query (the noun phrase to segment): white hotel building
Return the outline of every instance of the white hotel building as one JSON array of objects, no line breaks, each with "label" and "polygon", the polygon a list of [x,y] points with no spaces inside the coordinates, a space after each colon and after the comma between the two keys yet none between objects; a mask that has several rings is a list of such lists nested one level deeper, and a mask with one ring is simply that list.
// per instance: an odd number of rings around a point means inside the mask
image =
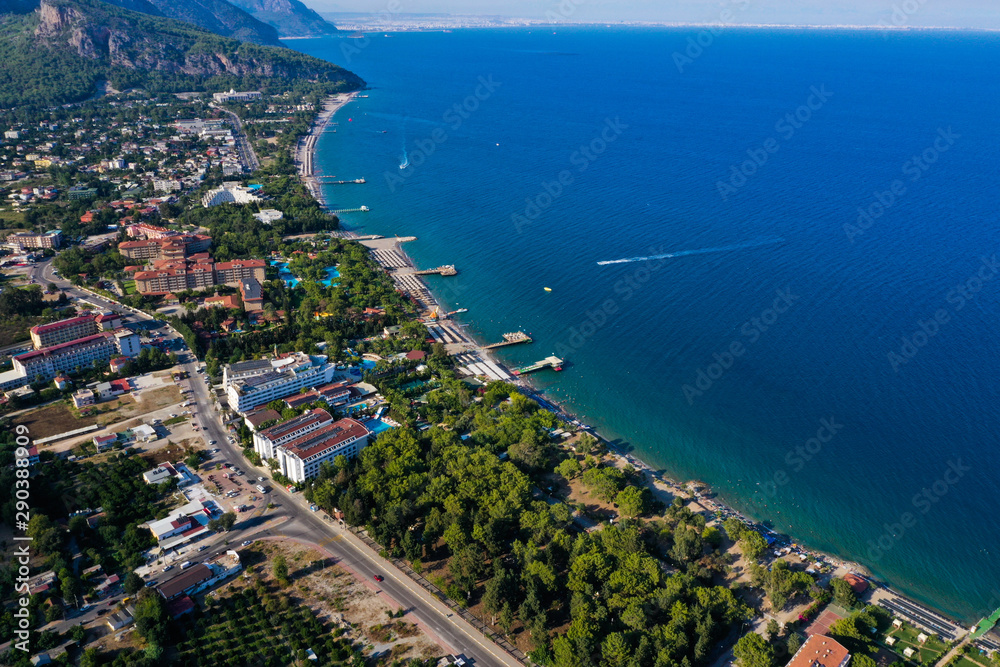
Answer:
[{"label": "white hotel building", "polygon": [[301,389],[330,383],[336,372],[336,365],[327,363],[327,356],[312,356],[298,352],[269,362],[272,370],[267,370],[262,364],[251,369],[241,370],[240,365],[227,366],[224,371],[224,385],[230,408],[242,413],[250,409],[290,395],[297,392]]},{"label": "white hotel building", "polygon": [[341,455],[352,459],[368,444],[369,432],[361,423],[353,419],[345,418],[317,429],[275,448],[281,473],[298,484],[318,474],[320,465]]},{"label": "white hotel building", "polygon": [[253,440],[255,451],[264,460],[276,457],[276,447],[290,442],[318,429],[333,423],[332,417],[326,410],[314,409],[285,422],[277,424],[261,431],[254,433]]}]

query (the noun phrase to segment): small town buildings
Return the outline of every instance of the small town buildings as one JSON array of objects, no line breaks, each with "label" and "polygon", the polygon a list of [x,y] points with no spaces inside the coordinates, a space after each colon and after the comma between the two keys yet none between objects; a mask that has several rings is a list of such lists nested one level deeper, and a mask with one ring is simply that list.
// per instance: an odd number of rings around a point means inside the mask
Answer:
[{"label": "small town buildings", "polygon": [[132,429],[132,432],[135,439],[140,442],[150,442],[157,439],[156,428],[146,424],[141,424]]},{"label": "small town buildings", "polygon": [[110,371],[113,373],[120,373],[127,365],[130,360],[126,357],[120,356],[116,356],[111,359],[109,363]]},{"label": "small town buildings", "polygon": [[106,617],[106,622],[110,630],[114,632],[123,628],[133,623],[135,618],[126,610],[119,610]]},{"label": "small town buildings", "polygon": [[903,653],[904,657],[908,659],[911,658],[917,653],[915,649],[911,647],[908,647],[904,649]]},{"label": "small town buildings", "polygon": [[62,391],[70,388],[72,383],[69,377],[63,374],[58,374],[54,379],[54,384],[56,388]]},{"label": "small town buildings", "polygon": [[118,436],[114,434],[107,435],[96,435],[93,437],[93,441],[98,452],[103,452],[111,449],[118,440]]},{"label": "small town buildings", "polygon": [[237,573],[243,568],[238,553],[234,550],[229,550],[210,559],[205,563],[196,564],[190,567],[158,585],[156,589],[165,600],[170,601],[185,596],[190,596],[199,593]]},{"label": "small town buildings", "polygon": [[217,506],[211,501],[194,500],[179,508],[172,510],[170,514],[163,519],[148,522],[146,525],[158,541],[161,549],[168,550],[186,543],[192,539],[208,532],[207,524]]},{"label": "small town buildings", "polygon": [[922,632],[920,633],[919,633],[917,637],[917,641],[921,643],[925,643],[928,639],[929,637],[926,633]]},{"label": "small town buildings", "polygon": [[274,209],[263,209],[259,212],[254,214],[253,217],[260,221],[261,223],[270,225],[274,222],[283,218],[283,214],[281,211]]},{"label": "small town buildings", "polygon": [[73,394],[72,399],[74,406],[79,409],[96,403],[96,396],[94,390],[87,388],[82,388]]},{"label": "small town buildings", "polygon": [[894,646],[897,641],[897,638],[892,636],[888,636],[890,637],[886,637],[885,641],[886,645],[891,646],[889,647]]}]

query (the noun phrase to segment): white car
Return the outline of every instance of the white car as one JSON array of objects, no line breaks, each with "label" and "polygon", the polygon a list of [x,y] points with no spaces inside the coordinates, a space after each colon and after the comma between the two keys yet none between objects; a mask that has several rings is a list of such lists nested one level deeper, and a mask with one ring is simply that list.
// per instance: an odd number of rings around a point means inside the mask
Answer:
[{"label": "white car", "polygon": [[249,546],[252,542],[249,540],[244,540],[246,541],[242,542],[241,546],[245,546],[243,547]]}]

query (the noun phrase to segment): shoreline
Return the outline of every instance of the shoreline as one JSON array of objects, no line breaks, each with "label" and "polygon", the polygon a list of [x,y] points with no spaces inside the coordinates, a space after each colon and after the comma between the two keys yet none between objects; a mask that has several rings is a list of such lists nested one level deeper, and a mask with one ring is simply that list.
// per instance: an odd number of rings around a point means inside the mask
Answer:
[{"label": "shoreline", "polygon": [[[444,343],[459,369],[464,369],[471,375],[507,381],[570,427],[592,435],[605,445],[608,456],[618,468],[629,464],[642,474],[643,484],[657,499],[669,504],[674,496],[685,497],[712,516],[708,522],[720,522],[733,516],[774,542],[767,547],[770,552],[787,549],[812,563],[824,564],[833,569],[830,576],[859,575],[869,582],[868,604],[877,604],[929,632],[943,634],[934,622],[952,631],[952,641],[959,642],[965,638],[970,629],[947,612],[929,607],[892,588],[888,583],[875,579],[868,568],[858,563],[802,545],[792,535],[783,535],[720,500],[717,493],[706,484],[693,480],[681,483],[664,472],[659,472],[636,456],[615,446],[612,442],[532,384],[529,379],[511,374],[510,369],[460,324],[447,315],[444,306],[421,275],[413,275],[416,265],[402,247],[403,243],[418,239],[414,237],[360,235],[341,223],[339,236],[361,242],[398,288],[417,303],[424,313],[420,318],[436,342]],[[301,140],[296,150],[296,162],[300,167],[300,176],[323,209],[327,208],[320,184],[312,172],[318,137],[330,122],[334,114],[359,93],[339,94],[328,99],[305,140]],[[705,487],[707,493],[691,490],[691,485]],[[477,368],[489,371],[483,374],[476,373]],[[309,167],[308,175],[303,168],[307,162]],[[308,151],[308,155],[301,155],[300,151]],[[441,316],[428,317],[435,312]]]},{"label": "shoreline", "polygon": [[294,162],[297,168],[300,178],[313,198],[318,201],[322,209],[327,210],[327,204],[324,197],[321,186],[315,173],[315,156],[319,137],[323,134],[337,112],[356,97],[360,91],[355,91],[348,93],[338,93],[327,97],[323,102],[323,107],[312,123],[308,134],[298,140],[294,155]]}]

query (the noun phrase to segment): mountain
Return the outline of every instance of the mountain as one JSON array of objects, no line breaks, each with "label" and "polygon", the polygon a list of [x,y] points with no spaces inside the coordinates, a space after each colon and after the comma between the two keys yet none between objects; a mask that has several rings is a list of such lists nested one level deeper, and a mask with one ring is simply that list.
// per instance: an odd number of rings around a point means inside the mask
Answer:
[{"label": "mountain", "polygon": [[38,11],[28,14],[0,13],[0,95],[0,108],[26,104],[49,105],[81,100],[92,95],[98,82],[106,79],[117,89],[141,87],[154,92],[215,91],[231,87],[277,93],[298,81],[323,92],[357,89],[365,84],[359,77],[333,64],[286,48],[240,42],[173,19],[131,11],[97,0],[41,0]]},{"label": "mountain", "polygon": [[223,36],[264,45],[281,46],[277,32],[274,27],[255,18],[245,11],[224,0],[105,0],[119,7],[149,14],[163,16],[187,22]]},{"label": "mountain", "polygon": [[[104,0],[109,3],[124,9],[150,14],[156,16],[163,16],[162,12],[148,0]],[[39,2],[35,2],[36,7]]]},{"label": "mountain", "polygon": [[247,12],[257,19],[274,27],[282,38],[319,36],[332,34],[338,32],[336,27],[324,19],[316,12],[308,7],[298,0],[228,0],[233,4]]}]

